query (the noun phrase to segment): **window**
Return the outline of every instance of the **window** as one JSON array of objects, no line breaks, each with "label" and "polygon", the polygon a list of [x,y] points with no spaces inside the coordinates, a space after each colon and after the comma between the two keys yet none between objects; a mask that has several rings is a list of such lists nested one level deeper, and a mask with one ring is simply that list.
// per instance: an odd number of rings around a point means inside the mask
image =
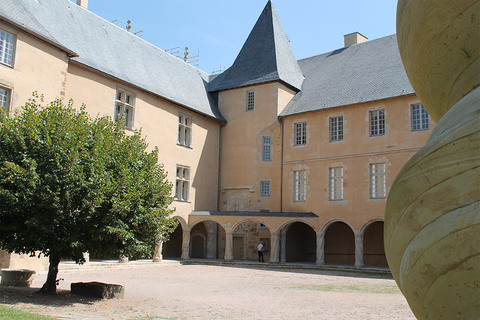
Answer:
[{"label": "window", "polygon": [[270,181],[261,181],[261,196],[270,196]]},{"label": "window", "polygon": [[301,122],[303,123],[296,123],[294,126],[294,144],[297,145],[305,145],[306,143],[307,138],[306,131],[306,122]]},{"label": "window", "polygon": [[271,159],[271,142],[272,138],[270,137],[263,137],[262,146],[262,160],[265,161],[270,161]]},{"label": "window", "polygon": [[343,140],[343,116],[337,116],[339,117],[334,117],[330,118],[330,141],[339,141]]},{"label": "window", "polygon": [[332,200],[343,200],[343,167],[336,167],[334,168],[329,168],[329,190],[330,190],[329,194],[329,199]]},{"label": "window", "polygon": [[374,111],[370,111],[370,136],[375,136],[384,135],[385,133],[385,110],[376,110]]},{"label": "window", "polygon": [[295,171],[293,172],[294,190],[294,201],[305,201],[306,199],[306,173],[305,169],[300,171]]},{"label": "window", "polygon": [[190,173],[190,168],[184,166],[178,165],[176,169],[176,173],[175,198],[177,200],[184,201],[188,201],[189,197],[189,193]]},{"label": "window", "polygon": [[13,67],[14,56],[15,40],[15,36],[12,34],[1,29],[0,30],[0,63],[6,64],[7,65]]},{"label": "window", "polygon": [[134,95],[124,90],[118,89],[116,93],[115,119],[120,119],[118,118],[124,117],[125,123],[126,128],[133,129],[134,120],[133,122],[134,115],[134,111],[135,99]]},{"label": "window", "polygon": [[429,129],[429,115],[428,113],[422,104],[412,104],[411,107],[412,129],[412,131],[416,131],[425,130]]},{"label": "window", "polygon": [[9,110],[10,96],[10,92],[12,92],[8,89],[0,87],[0,109],[4,109],[0,111],[0,112],[3,111],[8,112]]},{"label": "window", "polygon": [[191,117],[184,115],[180,114],[179,116],[178,131],[178,144],[183,146],[190,147],[191,145],[192,120]]},{"label": "window", "polygon": [[385,198],[386,194],[385,175],[385,166],[384,162],[379,164],[370,164],[370,184],[371,198]]},{"label": "window", "polygon": [[246,109],[247,111],[254,110],[255,106],[255,92],[253,91],[247,91],[247,104]]}]

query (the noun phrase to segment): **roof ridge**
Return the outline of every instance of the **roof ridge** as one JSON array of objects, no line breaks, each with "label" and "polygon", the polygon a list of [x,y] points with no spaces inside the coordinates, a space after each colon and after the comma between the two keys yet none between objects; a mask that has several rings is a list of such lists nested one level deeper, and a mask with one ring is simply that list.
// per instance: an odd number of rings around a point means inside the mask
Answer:
[{"label": "roof ridge", "polygon": [[296,60],[299,62],[314,58],[333,53],[333,52],[351,47],[353,46],[358,47],[365,46],[378,41],[389,37],[396,36],[396,33],[388,35],[382,37],[370,40],[364,42],[349,46],[345,47],[341,47],[333,50],[318,54],[300,59]]},{"label": "roof ridge", "polygon": [[63,0],[73,5],[79,9],[79,10],[83,10],[87,13],[93,15],[103,21],[127,34],[132,37],[136,37],[133,39],[138,39],[145,43],[146,44],[156,49],[160,50],[169,55],[177,59],[183,63],[201,72],[206,76],[208,76],[208,73],[188,63],[176,56],[157,46],[141,37],[138,36],[119,26],[108,20],[102,17],[82,6],[78,5],[73,2],[69,0]]}]

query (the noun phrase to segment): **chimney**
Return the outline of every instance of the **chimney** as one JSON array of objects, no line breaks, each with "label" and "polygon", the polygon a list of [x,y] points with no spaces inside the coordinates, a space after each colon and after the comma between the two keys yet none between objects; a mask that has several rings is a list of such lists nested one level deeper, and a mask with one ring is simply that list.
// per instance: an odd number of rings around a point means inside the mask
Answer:
[{"label": "chimney", "polygon": [[88,0],[77,0],[77,5],[78,5],[85,8],[86,9],[88,9]]},{"label": "chimney", "polygon": [[344,46],[346,47],[360,43],[368,41],[368,38],[367,38],[358,32],[354,32],[343,36],[345,37],[344,38]]}]

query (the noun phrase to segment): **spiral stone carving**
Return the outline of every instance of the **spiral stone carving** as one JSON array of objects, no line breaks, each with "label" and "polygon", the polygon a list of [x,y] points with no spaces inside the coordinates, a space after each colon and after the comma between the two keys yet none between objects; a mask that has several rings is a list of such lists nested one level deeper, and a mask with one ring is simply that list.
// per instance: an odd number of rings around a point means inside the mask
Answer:
[{"label": "spiral stone carving", "polygon": [[388,262],[395,279],[416,317],[420,319],[480,319],[480,27],[479,23],[480,1],[460,0],[399,0],[397,10],[397,36],[401,57],[412,86],[431,116],[438,122],[425,146],[409,160],[397,177],[390,191],[385,213],[385,248]]}]

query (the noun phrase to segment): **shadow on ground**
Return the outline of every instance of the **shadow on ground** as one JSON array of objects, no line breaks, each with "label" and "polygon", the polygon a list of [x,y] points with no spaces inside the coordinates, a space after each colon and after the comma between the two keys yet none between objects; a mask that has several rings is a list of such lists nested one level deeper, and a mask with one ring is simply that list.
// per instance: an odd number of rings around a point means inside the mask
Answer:
[{"label": "shadow on ground", "polygon": [[212,265],[221,267],[236,268],[243,268],[259,270],[265,270],[282,272],[311,274],[315,274],[327,276],[354,277],[359,278],[389,279],[393,279],[390,270],[387,268],[353,268],[349,266],[335,265],[330,265],[318,266],[314,264],[304,263],[297,264],[281,263],[262,263],[238,261],[225,262],[224,260],[211,260],[198,259],[192,260],[179,261],[183,265]]},{"label": "shadow on ground", "polygon": [[0,304],[9,305],[15,305],[21,303],[43,306],[63,307],[75,304],[79,304],[90,305],[101,299],[77,296],[71,294],[69,290],[57,290],[57,295],[50,295],[38,293],[40,288],[10,287],[0,286]]}]

